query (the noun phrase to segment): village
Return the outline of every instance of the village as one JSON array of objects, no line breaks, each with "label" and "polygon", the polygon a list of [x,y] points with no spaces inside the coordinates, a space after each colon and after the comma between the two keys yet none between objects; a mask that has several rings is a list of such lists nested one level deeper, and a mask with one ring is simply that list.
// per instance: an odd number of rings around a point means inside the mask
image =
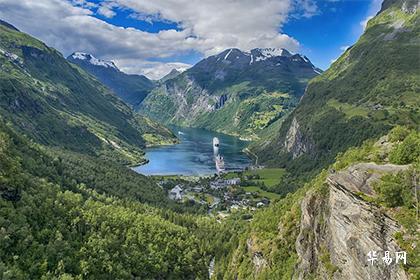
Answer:
[{"label": "village", "polygon": [[274,185],[280,182],[280,179],[283,174],[283,169],[261,169],[263,170],[243,171],[233,172],[204,177],[173,177],[169,176],[160,178],[159,185],[166,191],[169,198],[179,203],[184,203],[197,204],[206,208],[209,215],[214,215],[222,218],[236,211],[251,211],[268,206],[273,200],[281,197],[273,192],[264,191],[266,185]]}]

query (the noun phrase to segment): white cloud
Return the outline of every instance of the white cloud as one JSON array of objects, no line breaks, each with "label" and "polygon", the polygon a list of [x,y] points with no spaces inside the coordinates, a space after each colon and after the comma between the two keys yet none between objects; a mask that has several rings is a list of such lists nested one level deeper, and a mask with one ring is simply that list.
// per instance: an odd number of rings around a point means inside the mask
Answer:
[{"label": "white cloud", "polygon": [[344,52],[345,51],[351,46],[345,45],[345,46],[341,46],[340,49],[340,50]]},{"label": "white cloud", "polygon": [[97,13],[108,18],[111,18],[115,16],[116,14],[117,13],[112,10],[112,7],[106,5],[102,5],[98,8]]},{"label": "white cloud", "polygon": [[166,63],[158,62],[154,62],[134,63],[130,63],[130,61],[121,61],[125,65],[120,69],[126,73],[135,74],[142,74],[152,79],[156,80],[161,78],[167,74],[172,70],[175,69],[182,72],[191,67],[192,65],[184,63],[178,62],[172,62]]},{"label": "white cloud", "polygon": [[362,25],[363,30],[365,30],[367,25],[368,21],[374,17],[373,15],[366,17],[365,19],[360,22],[361,27]]},{"label": "white cloud", "polygon": [[[38,38],[67,55],[75,51],[89,52],[102,59],[112,59],[124,70],[141,73],[149,71],[147,75],[157,77],[172,65],[162,67],[163,63],[149,62],[161,58],[170,58],[193,50],[208,56],[231,47],[237,47],[245,50],[257,47],[281,47],[294,51],[298,50],[299,44],[295,39],[278,32],[287,20],[289,14],[298,10],[305,16],[315,12],[314,6],[310,4],[312,0],[263,0],[259,1],[249,0],[177,0],[108,0],[97,4],[84,0],[19,0],[0,0],[0,17],[16,26],[21,30]],[[181,30],[163,30],[157,33],[150,33],[132,28],[123,28],[112,25],[94,17],[94,12],[107,17],[112,17],[122,9],[132,10],[135,15],[154,20],[177,22]],[[146,71],[134,65],[150,66]],[[296,6],[301,2],[306,4],[297,10]],[[157,73],[152,73],[153,65]]]},{"label": "white cloud", "polygon": [[[298,47],[298,42],[285,34],[279,34],[278,30],[287,19],[288,14],[293,8],[293,2],[289,0],[264,0],[258,1],[250,0],[232,1],[218,0],[179,0],[175,2],[170,0],[111,0],[107,3],[112,3],[120,8],[131,9],[144,19],[148,17],[175,22],[191,37],[191,43],[196,43],[196,49],[206,55],[219,52],[227,48],[234,47],[242,49],[250,49],[256,47],[284,47],[296,51]],[[301,0],[308,4],[310,0]]]},{"label": "white cloud", "polygon": [[363,32],[366,28],[368,21],[374,17],[377,14],[381,7],[383,0],[371,0],[371,1],[367,14],[366,18],[360,22],[360,24],[363,30]]}]

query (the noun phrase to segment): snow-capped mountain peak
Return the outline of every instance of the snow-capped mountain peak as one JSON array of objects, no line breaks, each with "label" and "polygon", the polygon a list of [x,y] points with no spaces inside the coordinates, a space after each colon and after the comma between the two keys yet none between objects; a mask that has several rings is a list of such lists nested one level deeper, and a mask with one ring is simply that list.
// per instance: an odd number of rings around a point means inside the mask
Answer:
[{"label": "snow-capped mountain peak", "polygon": [[118,70],[117,66],[111,61],[102,60],[97,58],[90,54],[81,52],[76,52],[71,55],[71,59],[82,60],[86,61],[93,65],[100,66],[108,68],[113,68],[117,70]]},{"label": "snow-capped mountain peak", "polygon": [[259,48],[251,50],[251,56],[252,54],[255,58],[252,59],[252,61],[261,61],[265,60],[269,58],[282,56],[285,57],[289,57],[293,55],[290,52],[285,49],[281,48]]},{"label": "snow-capped mountain peak", "polygon": [[284,56],[291,56],[291,53],[286,50],[287,49],[279,48],[265,48],[261,49],[257,49],[263,56],[267,57]]}]

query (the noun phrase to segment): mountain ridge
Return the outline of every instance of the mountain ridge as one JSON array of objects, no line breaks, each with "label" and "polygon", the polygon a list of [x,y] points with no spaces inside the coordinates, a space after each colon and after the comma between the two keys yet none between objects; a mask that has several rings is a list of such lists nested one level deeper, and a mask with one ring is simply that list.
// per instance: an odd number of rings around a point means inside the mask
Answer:
[{"label": "mountain ridge", "polygon": [[105,85],[109,87],[113,91],[124,101],[135,108],[139,106],[139,105],[151,90],[155,87],[155,83],[143,75],[131,74],[127,74],[123,72],[111,61],[99,59],[90,54],[82,52],[75,52],[68,56],[67,60],[77,65],[95,77]]}]

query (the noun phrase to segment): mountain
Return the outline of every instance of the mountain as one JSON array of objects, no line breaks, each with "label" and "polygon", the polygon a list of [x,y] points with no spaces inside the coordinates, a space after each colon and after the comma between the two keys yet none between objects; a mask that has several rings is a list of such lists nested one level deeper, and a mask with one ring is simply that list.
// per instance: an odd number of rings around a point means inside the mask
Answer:
[{"label": "mountain", "polygon": [[322,72],[312,64],[307,57],[297,54],[292,54],[284,49],[254,49],[249,52],[245,52],[238,49],[228,49],[221,53],[207,58],[199,62],[191,68],[173,78],[168,80],[153,90],[140,106],[139,111],[153,119],[166,123],[188,126],[204,127],[209,129],[250,138],[256,138],[261,130],[284,116],[294,108],[303,94],[307,83],[311,79]]},{"label": "mountain", "polygon": [[172,69],[169,73],[160,79],[159,78],[159,83],[165,83],[165,82],[178,76],[181,72],[176,69]]},{"label": "mountain", "polygon": [[87,72],[91,74],[104,84],[114,91],[120,98],[128,104],[137,107],[154,87],[154,82],[142,75],[136,75],[134,74],[130,75],[120,71],[116,65],[111,61],[107,61],[95,58],[93,55],[80,52],[76,52],[66,58],[67,60],[79,66]]},{"label": "mountain", "polygon": [[[142,148],[148,144],[142,136],[146,134],[154,134],[161,129],[163,138],[171,142],[176,138],[170,131],[137,115],[125,104],[103,85],[80,68],[66,61],[60,53],[41,42],[3,23],[0,27],[0,97],[0,113],[5,122],[9,123],[19,131],[27,135],[41,144],[53,147],[59,147],[72,151],[117,159],[129,163],[135,163],[144,161]],[[112,68],[112,63],[107,65]]]},{"label": "mountain", "polygon": [[385,1],[380,12],[368,22],[365,32],[355,44],[346,50],[328,70],[311,81],[301,101],[292,114],[289,115],[282,125],[277,125],[275,129],[270,131],[268,138],[254,145],[253,149],[263,164],[287,167],[289,171],[300,176],[306,172],[317,170],[333,162],[336,155],[352,146],[360,145],[364,140],[384,134],[396,125],[403,124],[418,128],[420,124],[419,104],[420,74],[420,18],[417,1]]}]

